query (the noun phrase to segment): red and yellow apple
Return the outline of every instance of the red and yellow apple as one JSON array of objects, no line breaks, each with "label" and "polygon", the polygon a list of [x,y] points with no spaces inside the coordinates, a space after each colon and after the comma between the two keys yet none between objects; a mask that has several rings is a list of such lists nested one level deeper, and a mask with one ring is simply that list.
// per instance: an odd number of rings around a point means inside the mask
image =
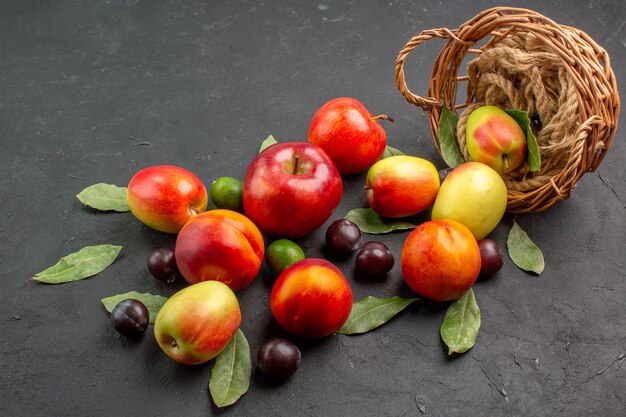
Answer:
[{"label": "red and yellow apple", "polygon": [[223,350],[239,328],[241,320],[241,314],[239,304],[233,291],[224,284],[218,281],[205,281],[187,287],[172,295],[162,306],[155,320],[154,333],[157,342],[163,351],[172,359],[182,364],[191,365],[204,363],[214,358]]},{"label": "red and yellow apple", "polygon": [[308,338],[317,338],[327,336],[337,331],[346,321],[351,311],[353,298],[352,291],[348,282],[340,270],[331,263],[322,259],[308,258],[297,262],[288,267],[283,271],[274,284],[270,299],[270,305],[273,316],[283,329],[295,335]]},{"label": "red and yellow apple", "polygon": [[335,166],[326,153],[319,147],[306,142],[284,142],[270,146],[254,158],[247,169],[244,179],[242,199],[245,213],[260,229],[272,235],[289,238],[300,237],[308,234],[323,224],[335,210],[341,199],[343,188],[341,177]]},{"label": "red and yellow apple", "polygon": [[472,161],[484,163],[492,168],[500,174],[505,174],[517,168],[526,160],[527,152],[527,144],[525,134],[515,119],[497,106],[481,106],[471,112],[466,123],[466,144],[468,152]]},{"label": "red and yellow apple", "polygon": [[149,167],[137,172],[130,181],[127,188],[127,203],[133,215],[146,225],[156,230],[168,233],[176,233],[184,226],[187,221],[206,210],[208,203],[208,195],[205,187],[198,177],[186,169],[175,166],[163,165]]},{"label": "red and yellow apple", "polygon": [[477,241],[468,229],[460,223],[453,220],[436,220],[423,223],[411,232],[405,240],[401,255],[401,266],[403,278],[410,289],[419,295],[435,301],[452,301],[458,299],[471,287],[478,277],[481,266],[480,250]]},{"label": "red and yellow apple", "polygon": [[246,217],[240,213],[228,210],[219,209],[208,211],[200,214],[188,222],[179,233],[176,240],[175,253],[176,263],[181,274],[188,282],[192,284],[203,281],[212,280],[221,281],[234,291],[238,291],[247,286],[256,276],[262,264],[265,249],[262,235],[257,227]]},{"label": "red and yellow apple", "polygon": [[339,97],[328,102],[318,109],[312,119],[308,133],[308,141],[324,149],[336,165],[342,175],[357,173],[368,169],[382,154],[386,146],[386,134],[382,126],[378,123],[378,119],[392,120],[385,115],[373,116],[364,105],[355,99],[346,97]]},{"label": "red and yellow apple", "polygon": [[366,177],[366,196],[369,206],[379,214],[386,217],[397,218],[413,215],[431,207],[435,201],[440,185],[438,170],[430,161],[417,157],[405,155],[399,155],[382,159],[374,164],[369,170]]},{"label": "red and yellow apple", "polygon": [[432,209],[431,219],[450,219],[458,221],[471,230],[477,240],[483,239],[497,226],[505,212],[507,204],[507,187],[500,175],[491,168],[484,164],[476,162],[467,162],[458,166],[446,177],[441,186]]}]

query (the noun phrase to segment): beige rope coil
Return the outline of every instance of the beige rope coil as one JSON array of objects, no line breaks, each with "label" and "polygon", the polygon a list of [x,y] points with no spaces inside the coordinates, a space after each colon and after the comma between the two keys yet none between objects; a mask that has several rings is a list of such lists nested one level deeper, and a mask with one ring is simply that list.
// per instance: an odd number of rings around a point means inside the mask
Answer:
[{"label": "beige rope coil", "polygon": [[[460,150],[469,161],[465,143],[465,123],[470,112],[480,105],[491,104],[506,108],[516,108],[528,112],[539,147],[542,162],[540,172],[530,172],[526,164],[503,176],[508,188],[508,211],[516,213],[541,211],[568,197],[582,175],[597,168],[608,150],[617,129],[620,103],[615,77],[611,68],[609,55],[585,33],[569,26],[561,25],[534,11],[516,8],[496,7],[483,12],[453,30],[443,28],[427,30],[410,39],[398,55],[395,68],[396,81],[399,89],[407,101],[428,111],[432,137],[439,153],[438,123],[442,107],[460,111],[457,132]],[[410,92],[405,79],[404,64],[409,54],[419,45],[434,38],[448,39],[435,59],[426,98]],[[467,82],[466,102],[457,103],[457,90],[460,82]],[[468,75],[458,76],[459,68],[468,54],[476,55],[467,66]],[[481,47],[474,46],[486,39]]]}]

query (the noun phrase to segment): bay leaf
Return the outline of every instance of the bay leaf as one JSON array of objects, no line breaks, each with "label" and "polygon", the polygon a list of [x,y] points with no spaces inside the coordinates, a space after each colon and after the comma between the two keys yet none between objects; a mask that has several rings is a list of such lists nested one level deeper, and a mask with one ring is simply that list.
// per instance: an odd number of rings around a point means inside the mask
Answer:
[{"label": "bay leaf", "polygon": [[375,329],[392,319],[396,315],[417,299],[415,298],[404,298],[397,296],[386,298],[381,298],[369,296],[354,303],[350,314],[343,326],[339,329],[337,333],[346,334],[361,334]]},{"label": "bay leaf", "polygon": [[439,122],[439,126],[438,133],[440,150],[445,163],[450,167],[453,168],[465,162],[465,160],[459,148],[457,137],[457,128],[458,116],[453,112],[445,107],[443,107]]},{"label": "bay leaf", "polygon": [[127,188],[105,183],[97,183],[99,184],[94,184],[84,189],[79,193],[76,196],[82,203],[97,210],[106,211],[127,212],[130,210],[128,206],[126,196]]},{"label": "bay leaf", "polygon": [[386,146],[381,158],[382,159],[393,156],[402,155],[406,155],[405,153],[396,148],[390,146]]},{"label": "bay leaf", "polygon": [[399,220],[385,219],[383,218],[371,208],[358,208],[350,211],[343,217],[355,223],[363,233],[374,234],[384,234],[399,230],[406,230],[415,228],[418,225],[408,222]]},{"label": "bay leaf", "polygon": [[508,235],[507,242],[507,249],[509,256],[516,266],[525,271],[533,272],[538,275],[542,273],[545,267],[545,263],[543,255],[538,246],[531,240],[526,232],[514,221],[511,229]]},{"label": "bay leaf", "polygon": [[123,247],[107,244],[102,245],[87,246],[76,252],[65,256],[54,265],[36,274],[32,279],[47,284],[57,284],[81,280],[93,276],[105,269],[114,262]]},{"label": "bay leaf", "polygon": [[505,109],[506,113],[516,120],[524,132],[526,139],[528,152],[527,153],[527,161],[530,171],[535,172],[540,170],[541,164],[539,149],[536,138],[531,128],[531,121],[527,112],[517,109]]},{"label": "bay leaf", "polygon": [[115,295],[101,299],[101,301],[107,311],[111,313],[114,307],[120,302],[127,299],[133,299],[139,301],[145,305],[149,313],[149,323],[154,325],[154,321],[163,304],[167,301],[167,298],[162,296],[148,293],[141,293],[134,291],[124,293]]},{"label": "bay leaf", "polygon": [[261,144],[259,149],[259,153],[263,152],[265,149],[274,144],[278,143],[276,139],[271,135],[269,135]]},{"label": "bay leaf", "polygon": [[209,384],[209,389],[213,400],[216,406],[221,407],[225,407],[234,404],[242,395],[246,393],[249,387],[251,375],[251,361],[249,344],[240,328],[224,350],[216,357],[215,362],[212,368]]},{"label": "bay leaf", "polygon": [[474,291],[470,288],[462,297],[450,305],[445,315],[443,323],[440,329],[440,333],[443,340],[449,348],[448,354],[459,353],[463,353],[473,347],[477,337],[481,322],[480,311],[475,298]]}]

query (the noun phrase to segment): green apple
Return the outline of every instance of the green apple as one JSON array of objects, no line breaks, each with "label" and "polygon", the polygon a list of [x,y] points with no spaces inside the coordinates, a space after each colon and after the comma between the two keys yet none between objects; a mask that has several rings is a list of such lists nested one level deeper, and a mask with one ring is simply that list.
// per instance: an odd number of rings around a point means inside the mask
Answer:
[{"label": "green apple", "polygon": [[507,187],[500,175],[491,168],[484,164],[476,162],[467,162],[458,166],[446,177],[441,186],[433,207],[431,216],[432,220],[439,219],[448,219],[455,220],[463,224],[470,230],[477,240],[483,239],[497,226],[505,212],[507,204]]},{"label": "green apple", "polygon": [[161,349],[172,359],[182,364],[190,365],[204,363],[214,358],[223,350],[239,328],[241,320],[241,314],[239,304],[233,291],[225,284],[219,281],[210,280],[197,283],[183,289],[173,295],[164,303],[155,320],[154,335]]},{"label": "green apple", "polygon": [[527,152],[526,136],[517,122],[503,110],[495,106],[481,106],[470,113],[466,126],[466,144],[468,152],[472,161],[484,163],[501,174],[514,170],[526,160]]}]

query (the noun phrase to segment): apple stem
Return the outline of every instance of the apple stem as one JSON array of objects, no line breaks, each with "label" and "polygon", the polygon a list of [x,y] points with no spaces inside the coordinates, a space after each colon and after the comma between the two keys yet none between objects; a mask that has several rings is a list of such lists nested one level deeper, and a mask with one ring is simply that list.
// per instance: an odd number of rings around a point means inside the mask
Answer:
[{"label": "apple stem", "polygon": [[299,166],[299,155],[295,155],[294,158],[294,164],[292,174],[297,174]]},{"label": "apple stem", "polygon": [[378,120],[378,119],[387,121],[392,122],[396,121],[395,120],[387,115],[383,114],[381,114],[374,116],[370,117],[370,120]]},{"label": "apple stem", "polygon": [[507,155],[505,154],[506,155],[502,155],[502,158],[504,166],[504,171],[507,172],[508,172],[509,163]]}]

